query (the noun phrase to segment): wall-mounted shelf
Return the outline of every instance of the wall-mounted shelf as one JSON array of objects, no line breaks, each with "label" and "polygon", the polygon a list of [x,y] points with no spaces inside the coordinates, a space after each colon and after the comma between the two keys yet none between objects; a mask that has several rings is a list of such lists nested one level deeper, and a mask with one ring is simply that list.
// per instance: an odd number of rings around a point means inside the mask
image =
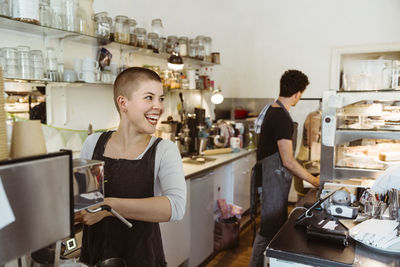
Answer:
[{"label": "wall-mounted shelf", "polygon": [[78,82],[56,82],[44,80],[36,80],[24,79],[14,78],[16,79],[10,78],[4,78],[4,82],[13,83],[28,83],[33,85],[31,86],[44,86],[53,84],[62,86],[65,85],[72,86],[93,85],[112,86],[112,84],[106,83],[99,83],[101,82],[95,83],[91,83],[76,81]]},{"label": "wall-mounted shelf", "polygon": [[[34,24],[19,21],[6,17],[0,15],[0,28],[9,30],[22,32],[27,34],[31,34],[39,36],[54,38],[67,39],[80,43],[92,45],[105,45],[120,46],[120,50],[132,50],[135,54],[153,57],[157,58],[166,59],[171,55],[167,53],[155,53],[150,49],[146,49],[137,47],[127,44],[120,43],[106,39],[75,32],[68,31]],[[209,66],[218,65],[211,62],[204,61],[188,57],[183,57],[184,63],[189,64],[204,66]]]}]

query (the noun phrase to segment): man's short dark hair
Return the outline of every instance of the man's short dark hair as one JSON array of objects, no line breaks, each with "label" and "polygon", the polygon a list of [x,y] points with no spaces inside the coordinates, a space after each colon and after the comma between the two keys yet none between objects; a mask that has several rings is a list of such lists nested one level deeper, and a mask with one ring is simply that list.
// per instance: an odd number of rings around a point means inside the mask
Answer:
[{"label": "man's short dark hair", "polygon": [[130,100],[133,91],[137,90],[139,87],[141,82],[146,81],[151,81],[162,82],[162,81],[158,74],[152,70],[140,67],[132,67],[125,70],[118,75],[114,83],[114,101],[119,113],[119,108],[117,102],[117,96],[123,96]]},{"label": "man's short dark hair", "polygon": [[280,92],[279,96],[286,97],[290,97],[300,91],[303,92],[309,84],[309,82],[308,78],[303,72],[296,70],[288,70],[281,76],[280,83]]}]

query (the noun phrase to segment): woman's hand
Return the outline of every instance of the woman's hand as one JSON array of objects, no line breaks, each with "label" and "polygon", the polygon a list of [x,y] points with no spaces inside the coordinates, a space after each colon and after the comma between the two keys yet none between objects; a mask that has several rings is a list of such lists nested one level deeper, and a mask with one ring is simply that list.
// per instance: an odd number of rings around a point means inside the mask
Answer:
[{"label": "woman's hand", "polygon": [[[90,213],[85,210],[78,211],[80,212],[75,213],[75,222],[77,222],[82,223],[87,225],[91,225],[95,224],[103,219],[103,218],[108,216],[110,214],[106,211],[101,211],[94,213]],[[97,208],[96,206],[94,209]]]}]

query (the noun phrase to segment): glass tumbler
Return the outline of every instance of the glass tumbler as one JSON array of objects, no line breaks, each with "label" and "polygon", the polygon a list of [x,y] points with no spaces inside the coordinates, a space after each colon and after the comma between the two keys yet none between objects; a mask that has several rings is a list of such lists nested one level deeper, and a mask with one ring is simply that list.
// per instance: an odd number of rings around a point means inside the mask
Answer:
[{"label": "glass tumbler", "polygon": [[124,16],[117,16],[115,17],[114,30],[114,40],[121,43],[128,44],[129,42],[129,30],[128,17]]},{"label": "glass tumbler", "polygon": [[52,10],[50,6],[50,1],[48,0],[40,0],[39,7],[39,20],[41,25],[49,27],[52,25]]},{"label": "glass tumbler", "polygon": [[24,79],[31,79],[32,77],[32,67],[31,58],[29,52],[30,51],[18,50],[17,53],[17,61],[19,70],[18,77]]},{"label": "glass tumbler", "polygon": [[65,20],[65,26],[68,31],[77,32],[77,17],[78,5],[76,0],[64,0]]}]

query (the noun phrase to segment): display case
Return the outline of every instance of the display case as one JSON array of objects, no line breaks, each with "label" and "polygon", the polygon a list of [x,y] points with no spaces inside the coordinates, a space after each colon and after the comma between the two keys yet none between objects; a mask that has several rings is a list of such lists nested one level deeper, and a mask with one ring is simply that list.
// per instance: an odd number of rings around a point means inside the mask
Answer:
[{"label": "display case", "polygon": [[400,163],[400,90],[364,91],[332,91],[325,91],[323,96],[322,127],[321,166],[321,182],[354,178],[375,178],[391,165]]}]

